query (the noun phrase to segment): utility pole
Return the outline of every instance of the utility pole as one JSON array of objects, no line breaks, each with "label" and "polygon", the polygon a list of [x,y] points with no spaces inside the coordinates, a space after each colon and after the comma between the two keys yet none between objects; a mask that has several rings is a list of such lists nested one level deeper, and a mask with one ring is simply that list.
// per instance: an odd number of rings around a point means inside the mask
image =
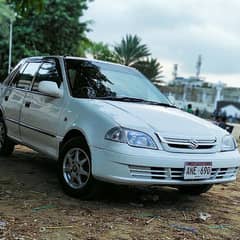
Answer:
[{"label": "utility pole", "polygon": [[202,64],[202,56],[200,55],[199,54],[198,59],[196,66],[196,78],[199,79],[200,77],[201,68]]},{"label": "utility pole", "polygon": [[172,75],[173,75],[173,80],[176,80],[178,72],[178,64],[174,64]]},{"label": "utility pole", "polygon": [[12,57],[12,37],[13,33],[12,35],[13,29],[13,22],[14,21],[10,20],[9,31],[9,54],[8,69],[8,75],[11,71]]}]

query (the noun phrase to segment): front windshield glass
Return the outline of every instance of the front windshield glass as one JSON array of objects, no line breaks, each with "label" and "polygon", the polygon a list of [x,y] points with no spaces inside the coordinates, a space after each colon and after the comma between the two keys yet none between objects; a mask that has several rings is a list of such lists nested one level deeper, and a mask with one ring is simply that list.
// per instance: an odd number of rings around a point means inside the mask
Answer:
[{"label": "front windshield glass", "polygon": [[119,98],[124,97],[131,98],[135,98],[166,104],[170,104],[167,98],[145,77],[139,72],[135,69],[115,64],[106,63],[83,60],[73,59],[66,59],[66,65],[68,77],[69,79],[73,97],[80,98],[114,98]]}]

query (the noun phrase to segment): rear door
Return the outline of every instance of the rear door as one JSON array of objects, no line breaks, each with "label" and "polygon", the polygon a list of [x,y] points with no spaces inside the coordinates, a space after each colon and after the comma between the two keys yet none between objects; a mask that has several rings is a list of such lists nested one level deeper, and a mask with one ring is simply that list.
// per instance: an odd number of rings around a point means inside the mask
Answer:
[{"label": "rear door", "polygon": [[24,99],[26,95],[27,91],[29,91],[33,78],[37,71],[40,66],[40,62],[34,62],[32,63],[26,62],[18,71],[15,76],[9,84],[5,92],[4,97],[2,104],[4,111],[4,115],[5,121],[7,128],[7,134],[12,138],[18,141],[21,141],[20,130],[19,123],[20,125],[20,117],[22,108],[24,103]]},{"label": "rear door", "polygon": [[58,152],[57,143],[57,131],[61,120],[60,115],[63,108],[64,102],[64,97],[58,98],[46,95],[38,91],[39,82],[44,81],[53,81],[57,83],[58,87],[63,89],[61,72],[59,63],[57,59],[50,59],[43,61],[36,76],[31,89],[26,95],[24,107],[23,106],[21,117],[21,135],[24,143],[33,147],[39,151],[45,152],[51,156],[56,157]]}]

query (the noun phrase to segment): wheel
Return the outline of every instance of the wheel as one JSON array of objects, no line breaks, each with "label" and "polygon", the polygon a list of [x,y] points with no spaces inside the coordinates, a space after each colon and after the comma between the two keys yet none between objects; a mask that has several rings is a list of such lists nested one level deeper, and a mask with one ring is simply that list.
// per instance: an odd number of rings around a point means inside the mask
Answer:
[{"label": "wheel", "polygon": [[93,198],[97,192],[97,186],[98,182],[93,178],[91,170],[91,163],[90,152],[86,144],[82,144],[82,139],[78,137],[70,140],[66,142],[63,146],[58,163],[58,176],[64,192],[73,197],[77,197],[85,200]]},{"label": "wheel", "polygon": [[186,194],[193,195],[199,195],[203,193],[205,193],[210,190],[213,185],[211,184],[207,184],[203,185],[199,185],[183,186],[179,186],[178,189],[182,192]]},{"label": "wheel", "polygon": [[0,118],[0,155],[3,156],[7,156],[11,155],[14,150],[15,145],[13,141],[8,138],[6,132],[6,128],[3,118]]}]

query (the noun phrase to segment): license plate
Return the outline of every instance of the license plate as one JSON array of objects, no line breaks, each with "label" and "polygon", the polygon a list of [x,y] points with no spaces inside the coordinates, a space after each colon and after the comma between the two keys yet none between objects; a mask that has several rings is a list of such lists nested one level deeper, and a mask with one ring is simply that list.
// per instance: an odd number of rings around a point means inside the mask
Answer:
[{"label": "license plate", "polygon": [[184,179],[188,180],[193,179],[207,179],[211,177],[212,165],[212,163],[210,162],[187,162],[185,163],[184,174]]}]

